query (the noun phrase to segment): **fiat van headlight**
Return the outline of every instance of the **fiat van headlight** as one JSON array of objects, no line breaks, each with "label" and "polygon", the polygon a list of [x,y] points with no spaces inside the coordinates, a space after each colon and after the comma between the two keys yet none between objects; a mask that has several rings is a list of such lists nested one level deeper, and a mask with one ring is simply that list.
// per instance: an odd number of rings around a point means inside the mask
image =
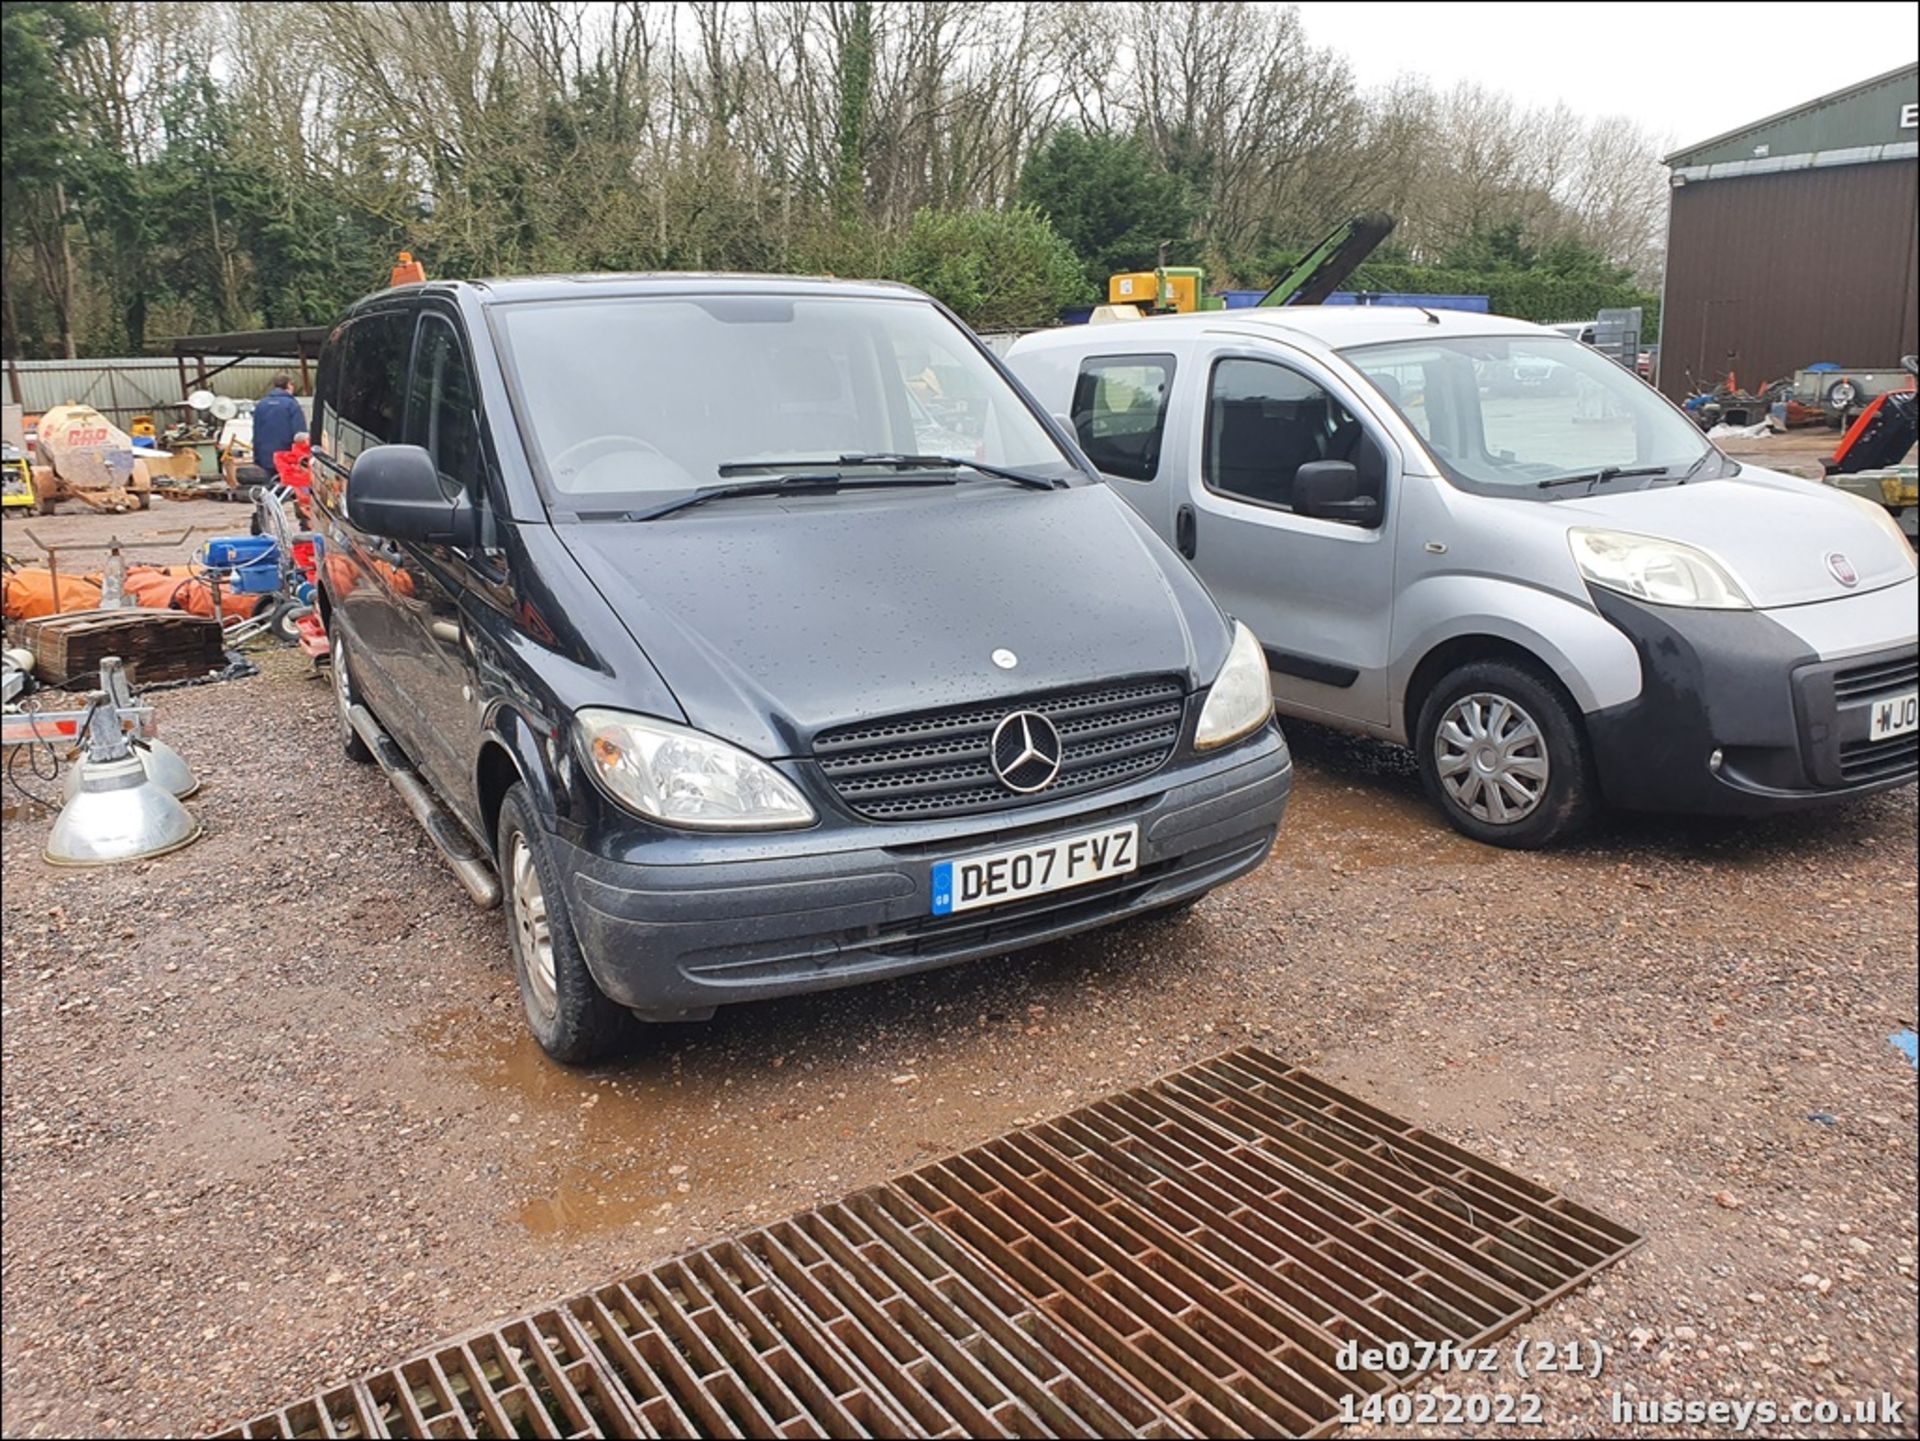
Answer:
[{"label": "fiat van headlight", "polygon": [[1233,640],[1226,660],[1205,701],[1196,730],[1194,746],[1201,750],[1216,748],[1243,737],[1262,726],[1272,716],[1273,702],[1267,663],[1259,642],[1245,625],[1235,621]]},{"label": "fiat van headlight", "polygon": [[1569,531],[1571,550],[1581,574],[1591,583],[1650,603],[1680,607],[1718,609],[1751,609],[1751,603],[1727,569],[1707,551],[1667,539],[1610,530],[1576,528]]},{"label": "fiat van headlight", "polygon": [[802,826],[815,821],[814,811],[796,787],[770,765],[738,748],[695,730],[656,719],[607,709],[587,708],[575,713],[575,730],[588,767],[615,801],[639,815],[671,825],[690,828],[755,830]]}]

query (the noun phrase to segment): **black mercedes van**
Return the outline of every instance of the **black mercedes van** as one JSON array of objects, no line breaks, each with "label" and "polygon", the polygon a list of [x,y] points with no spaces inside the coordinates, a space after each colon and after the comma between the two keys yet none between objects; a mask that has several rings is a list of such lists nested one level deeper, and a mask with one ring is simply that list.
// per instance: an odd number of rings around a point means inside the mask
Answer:
[{"label": "black mercedes van", "polygon": [[994,954],[1192,901],[1261,863],[1277,834],[1291,779],[1260,646],[1092,470],[1071,438],[948,311],[905,286],[677,273],[404,285],[360,301],[333,330],[321,358],[311,430],[323,609],[346,754],[380,763],[479,904],[502,904],[530,1028],[555,1059],[582,1063],[613,1047],[627,1018],[701,1019],[718,1005],[828,988]]}]

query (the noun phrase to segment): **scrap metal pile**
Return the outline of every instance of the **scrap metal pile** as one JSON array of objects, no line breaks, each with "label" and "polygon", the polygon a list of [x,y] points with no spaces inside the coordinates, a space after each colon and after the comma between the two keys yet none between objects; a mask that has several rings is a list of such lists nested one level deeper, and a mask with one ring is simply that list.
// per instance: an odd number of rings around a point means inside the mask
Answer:
[{"label": "scrap metal pile", "polygon": [[150,415],[136,415],[124,429],[90,406],[70,403],[27,418],[23,446],[8,442],[4,462],[4,505],[51,515],[62,500],[76,500],[96,511],[111,513],[148,509],[155,494],[171,499],[244,498],[242,467],[252,466],[252,401],[219,396],[202,388],[178,404],[185,417],[161,430]]},{"label": "scrap metal pile", "polygon": [[[42,551],[47,563],[36,568],[6,556],[0,570],[0,612],[9,623],[26,623],[68,613],[135,608],[180,612],[215,620],[233,642],[268,630],[283,640],[298,642],[309,655],[323,654],[327,645],[313,604],[320,554],[317,540],[307,529],[308,450],[304,441],[279,458],[280,484],[254,489],[253,534],[242,536],[217,536],[207,541],[189,564],[130,563],[118,537],[101,546],[47,545],[27,530],[24,537]],[[107,550],[109,561],[101,570],[63,571],[57,562],[61,551]],[[144,542],[172,548],[192,534],[190,530]]]}]

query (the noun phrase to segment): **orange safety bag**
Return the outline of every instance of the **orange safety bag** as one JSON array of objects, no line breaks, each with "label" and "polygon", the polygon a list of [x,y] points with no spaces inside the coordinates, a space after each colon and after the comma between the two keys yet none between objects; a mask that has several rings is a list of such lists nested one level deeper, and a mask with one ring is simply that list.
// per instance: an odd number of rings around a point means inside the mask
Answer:
[{"label": "orange safety bag", "polygon": [[[142,608],[171,609],[205,617],[213,616],[212,589],[197,567],[188,565],[170,566],[136,565],[128,568],[125,586],[127,594]],[[237,593],[223,585],[220,598],[222,617],[226,620],[250,617],[266,597],[259,594]]]},{"label": "orange safety bag", "polygon": [[56,584],[54,574],[42,568],[4,572],[4,599],[0,606],[6,619],[20,620],[39,618],[63,611],[79,611],[97,608],[100,604],[101,586],[98,578],[67,574],[60,575]]}]

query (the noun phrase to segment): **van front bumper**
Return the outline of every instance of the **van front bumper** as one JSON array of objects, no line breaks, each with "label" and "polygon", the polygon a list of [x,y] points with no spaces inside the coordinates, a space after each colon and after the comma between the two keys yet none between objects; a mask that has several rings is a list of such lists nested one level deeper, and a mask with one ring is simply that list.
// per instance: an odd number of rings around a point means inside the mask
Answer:
[{"label": "van front bumper", "polygon": [[[1777,612],[1695,610],[1647,605],[1595,587],[1591,592],[1599,611],[1633,641],[1642,661],[1643,691],[1632,701],[1586,715],[1601,790],[1610,804],[1630,809],[1751,815],[1832,803],[1911,783],[1920,772],[1920,737],[1912,732],[1874,742],[1868,734],[1875,705],[1915,689],[1917,668],[1912,583],[1881,592]],[[1842,655],[1824,657],[1813,637],[1836,627],[1852,643]]]},{"label": "van front bumper", "polygon": [[[1087,796],[935,825],[854,823],[842,818],[808,831],[781,834],[680,836],[638,848],[639,860],[555,836],[575,934],[598,985],[615,1001],[648,1016],[700,1015],[720,1005],[835,988],[1012,951],[1190,900],[1257,867],[1272,848],[1290,791],[1292,762],[1276,725],[1214,757],[1187,761],[1140,782]],[[1139,824],[1139,865],[1131,873],[1026,900],[945,916],[931,915],[931,872],[942,861],[1127,822]]]}]

